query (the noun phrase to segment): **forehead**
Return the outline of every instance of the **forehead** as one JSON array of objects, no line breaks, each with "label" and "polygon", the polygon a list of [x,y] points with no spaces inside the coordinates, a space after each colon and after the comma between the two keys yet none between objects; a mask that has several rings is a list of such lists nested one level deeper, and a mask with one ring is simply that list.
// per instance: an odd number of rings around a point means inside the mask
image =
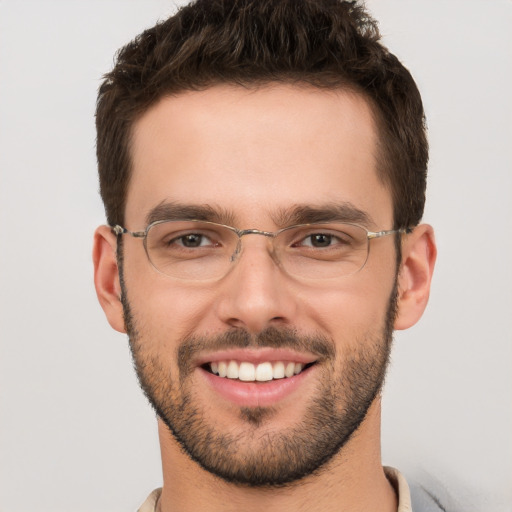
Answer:
[{"label": "forehead", "polygon": [[177,203],[181,205],[203,205],[229,213],[234,222],[246,223],[270,223],[276,212],[299,206],[317,206],[345,203],[353,205],[381,223],[391,221],[391,200],[389,192],[376,175],[377,134],[371,110],[362,96],[348,91],[323,90],[307,86],[275,85],[249,89],[238,86],[221,85],[201,91],[186,92],[164,98],[148,110],[133,126],[131,151],[132,169],[126,204],[126,223],[131,228],[141,228],[151,210],[163,203]]}]

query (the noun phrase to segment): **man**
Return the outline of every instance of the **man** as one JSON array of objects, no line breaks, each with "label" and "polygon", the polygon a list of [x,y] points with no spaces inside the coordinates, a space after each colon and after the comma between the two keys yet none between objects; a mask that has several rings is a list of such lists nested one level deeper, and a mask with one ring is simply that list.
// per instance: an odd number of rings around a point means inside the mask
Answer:
[{"label": "man", "polygon": [[382,467],[380,456],[380,396],[394,331],[417,323],[427,303],[436,253],[432,227],[421,223],[428,155],[421,98],[410,73],[380,43],[375,21],[356,3],[330,0],[199,0],[144,33],[120,51],[115,66],[100,87],[97,111],[97,150],[101,190],[109,225],[97,229],[94,246],[95,282],[99,300],[113,329],[127,333],[141,386],[158,415],[164,486],[152,493],[140,511],[236,510],[411,511],[408,485],[397,470]]}]

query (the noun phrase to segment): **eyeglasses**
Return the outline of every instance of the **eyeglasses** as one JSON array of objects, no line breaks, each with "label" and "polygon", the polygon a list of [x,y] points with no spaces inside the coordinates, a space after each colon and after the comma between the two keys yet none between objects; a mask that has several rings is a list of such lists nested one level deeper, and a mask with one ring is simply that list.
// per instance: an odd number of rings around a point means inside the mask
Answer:
[{"label": "eyeglasses", "polygon": [[148,259],[155,269],[165,275],[182,280],[192,280],[196,281],[218,279],[224,277],[234,265],[242,253],[242,237],[249,235],[260,235],[268,238],[269,244],[268,251],[272,258],[283,271],[293,276],[309,279],[326,279],[347,276],[355,273],[362,269],[368,259],[370,240],[398,233],[411,232],[405,228],[372,232],[356,224],[344,223],[315,223],[290,226],[275,232],[270,232],[253,229],[240,230],[234,227],[201,220],[164,220],[153,222],[143,231],[132,232],[118,225],[111,228],[117,236],[125,234],[142,239]]}]

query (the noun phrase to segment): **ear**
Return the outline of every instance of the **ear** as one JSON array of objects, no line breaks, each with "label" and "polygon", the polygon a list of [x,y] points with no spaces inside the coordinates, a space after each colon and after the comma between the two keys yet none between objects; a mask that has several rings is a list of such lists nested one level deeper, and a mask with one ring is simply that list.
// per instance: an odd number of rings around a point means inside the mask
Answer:
[{"label": "ear", "polygon": [[437,254],[437,250],[434,238],[433,228],[425,223],[414,228],[413,232],[405,237],[402,246],[402,261],[398,279],[398,311],[394,326],[396,330],[407,329],[416,323],[421,317],[426,307],[429,297],[431,281]]},{"label": "ear", "polygon": [[124,322],[123,309],[121,301],[121,289],[119,277],[119,272],[116,253],[117,249],[117,242],[116,237],[108,226],[99,226],[95,232],[94,237],[93,253],[94,273],[94,280],[97,296],[101,306],[105,313],[108,321],[115,330],[125,333],[126,331]]}]

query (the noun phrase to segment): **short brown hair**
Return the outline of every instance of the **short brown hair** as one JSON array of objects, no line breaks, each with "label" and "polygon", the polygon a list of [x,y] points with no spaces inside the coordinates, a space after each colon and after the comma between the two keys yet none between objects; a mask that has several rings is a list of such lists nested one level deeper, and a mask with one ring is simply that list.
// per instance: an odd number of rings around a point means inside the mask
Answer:
[{"label": "short brown hair", "polygon": [[254,86],[275,82],[300,83],[328,89],[343,88],[357,91],[367,99],[373,111],[379,133],[378,170],[380,179],[389,186],[393,198],[395,227],[411,227],[420,222],[424,209],[428,152],[423,106],[417,86],[407,69],[381,44],[377,24],[357,1],[333,0],[197,0],[178,11],[175,15],[145,31],[118,52],[114,69],[106,75],[99,89],[96,114],[98,167],[101,193],[109,225],[123,224],[126,197],[130,174],[130,138],[133,124],[147,109],[164,96],[190,90],[200,90],[216,84],[226,83]]}]

